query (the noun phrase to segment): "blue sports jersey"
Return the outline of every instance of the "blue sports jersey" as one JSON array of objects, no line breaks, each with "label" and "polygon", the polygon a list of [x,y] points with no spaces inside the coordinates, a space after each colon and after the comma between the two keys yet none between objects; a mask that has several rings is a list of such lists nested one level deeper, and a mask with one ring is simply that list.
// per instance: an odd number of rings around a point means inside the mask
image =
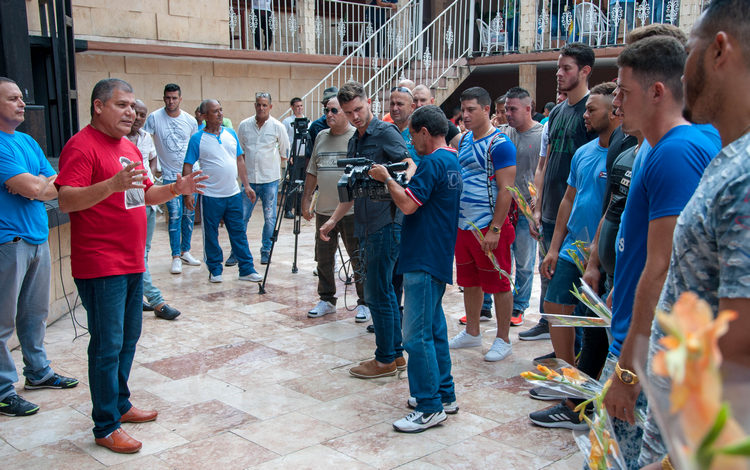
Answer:
[{"label": "blue sports jersey", "polygon": [[[509,138],[497,129],[489,135],[477,140],[473,140],[473,133],[469,132],[462,138],[459,147],[458,156],[463,186],[459,216],[458,227],[463,230],[471,229],[471,222],[481,229],[487,227],[492,220],[493,214],[488,191],[492,191],[492,199],[494,204],[497,200],[498,189],[494,179],[495,172],[501,169],[516,165],[516,148]],[[494,169],[491,173],[493,178],[488,181],[487,161],[489,144],[493,144],[491,151]]]},{"label": "blue sports jersey", "polygon": [[611,329],[613,340],[609,350],[619,357],[621,347],[627,335],[631,320],[635,291],[645,265],[647,254],[647,242],[649,222],[659,218],[679,215],[697,187],[705,168],[720,149],[702,130],[690,125],[681,125],[672,129],[645,155],[636,160],[640,167],[634,173],[616,244],[616,260],[613,299],[613,315]]},{"label": "blue sports jersey", "polygon": [[442,282],[452,284],[453,261],[457,230],[457,224],[462,184],[459,165],[454,150],[443,147],[429,155],[423,156],[419,165],[406,190],[407,195],[420,207],[413,214],[405,215],[401,238],[400,255],[398,265],[398,272],[403,273],[423,270]]}]

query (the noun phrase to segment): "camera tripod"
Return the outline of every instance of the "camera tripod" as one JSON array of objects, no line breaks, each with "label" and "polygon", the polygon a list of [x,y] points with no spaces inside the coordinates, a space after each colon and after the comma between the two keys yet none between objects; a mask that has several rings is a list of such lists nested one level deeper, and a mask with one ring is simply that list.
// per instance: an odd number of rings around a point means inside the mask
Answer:
[{"label": "camera tripod", "polygon": [[306,170],[306,159],[303,149],[312,144],[307,128],[308,118],[297,118],[294,122],[295,132],[288,163],[282,180],[281,195],[277,203],[277,214],[271,239],[272,242],[265,271],[263,280],[259,285],[259,294],[266,293],[265,286],[272,261],[273,253],[284,216],[286,204],[289,197],[293,198],[292,202],[294,210],[293,232],[295,237],[292,273],[297,273],[298,238],[301,225],[301,202]]}]

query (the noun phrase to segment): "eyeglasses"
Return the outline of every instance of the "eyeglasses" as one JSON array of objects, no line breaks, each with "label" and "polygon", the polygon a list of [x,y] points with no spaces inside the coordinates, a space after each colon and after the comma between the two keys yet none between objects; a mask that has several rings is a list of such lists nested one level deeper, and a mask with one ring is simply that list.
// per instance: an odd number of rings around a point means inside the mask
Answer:
[{"label": "eyeglasses", "polygon": [[339,109],[337,108],[324,108],[325,114],[331,113],[334,115],[335,115],[339,113]]},{"label": "eyeglasses", "polygon": [[397,87],[393,87],[390,91],[392,93],[396,91],[404,93],[406,93],[411,96],[413,96],[411,90],[405,87],[401,86],[395,86]]},{"label": "eyeglasses", "polygon": [[263,98],[270,99],[271,97],[270,93],[266,92],[257,92],[255,95],[256,100],[259,98]]}]

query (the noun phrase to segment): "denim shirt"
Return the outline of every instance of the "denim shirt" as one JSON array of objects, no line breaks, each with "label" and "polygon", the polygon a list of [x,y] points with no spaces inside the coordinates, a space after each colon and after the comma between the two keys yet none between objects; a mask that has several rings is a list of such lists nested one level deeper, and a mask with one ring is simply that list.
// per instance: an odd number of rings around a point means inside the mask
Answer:
[{"label": "denim shirt", "polygon": [[[360,136],[357,130],[348,144],[348,158],[366,158],[380,164],[399,162],[411,156],[397,127],[393,124],[382,121],[373,116],[364,134]],[[403,215],[391,201],[374,201],[368,198],[356,198],[354,204],[355,226],[355,237],[362,239],[391,223],[403,224]]]}]

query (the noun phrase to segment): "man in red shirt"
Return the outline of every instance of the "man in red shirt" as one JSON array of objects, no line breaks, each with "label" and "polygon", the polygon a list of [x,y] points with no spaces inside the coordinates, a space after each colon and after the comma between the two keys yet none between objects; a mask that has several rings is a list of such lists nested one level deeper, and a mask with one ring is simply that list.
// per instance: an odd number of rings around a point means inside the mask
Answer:
[{"label": "man in red shirt", "polygon": [[139,451],[142,444],[121,430],[120,423],[152,421],[157,417],[157,412],[136,409],[129,401],[130,394],[127,383],[141,329],[142,313],[142,275],[145,270],[144,262],[146,225],[145,205],[161,204],[179,195],[192,194],[204,186],[198,182],[207,178],[195,172],[167,186],[156,186],[147,178],[140,153],[135,145],[123,136],[128,134],[135,118],[133,89],[127,82],[117,79],[105,79],[95,84],[91,99],[91,123],[71,138],[62,150],[59,163],[60,173],[56,183],[60,208],[71,216],[71,263],[73,276],[83,305],[87,312],[90,340],[88,348],[89,364],[89,383],[93,406],[94,434],[96,443],[115,452],[132,453]]}]

